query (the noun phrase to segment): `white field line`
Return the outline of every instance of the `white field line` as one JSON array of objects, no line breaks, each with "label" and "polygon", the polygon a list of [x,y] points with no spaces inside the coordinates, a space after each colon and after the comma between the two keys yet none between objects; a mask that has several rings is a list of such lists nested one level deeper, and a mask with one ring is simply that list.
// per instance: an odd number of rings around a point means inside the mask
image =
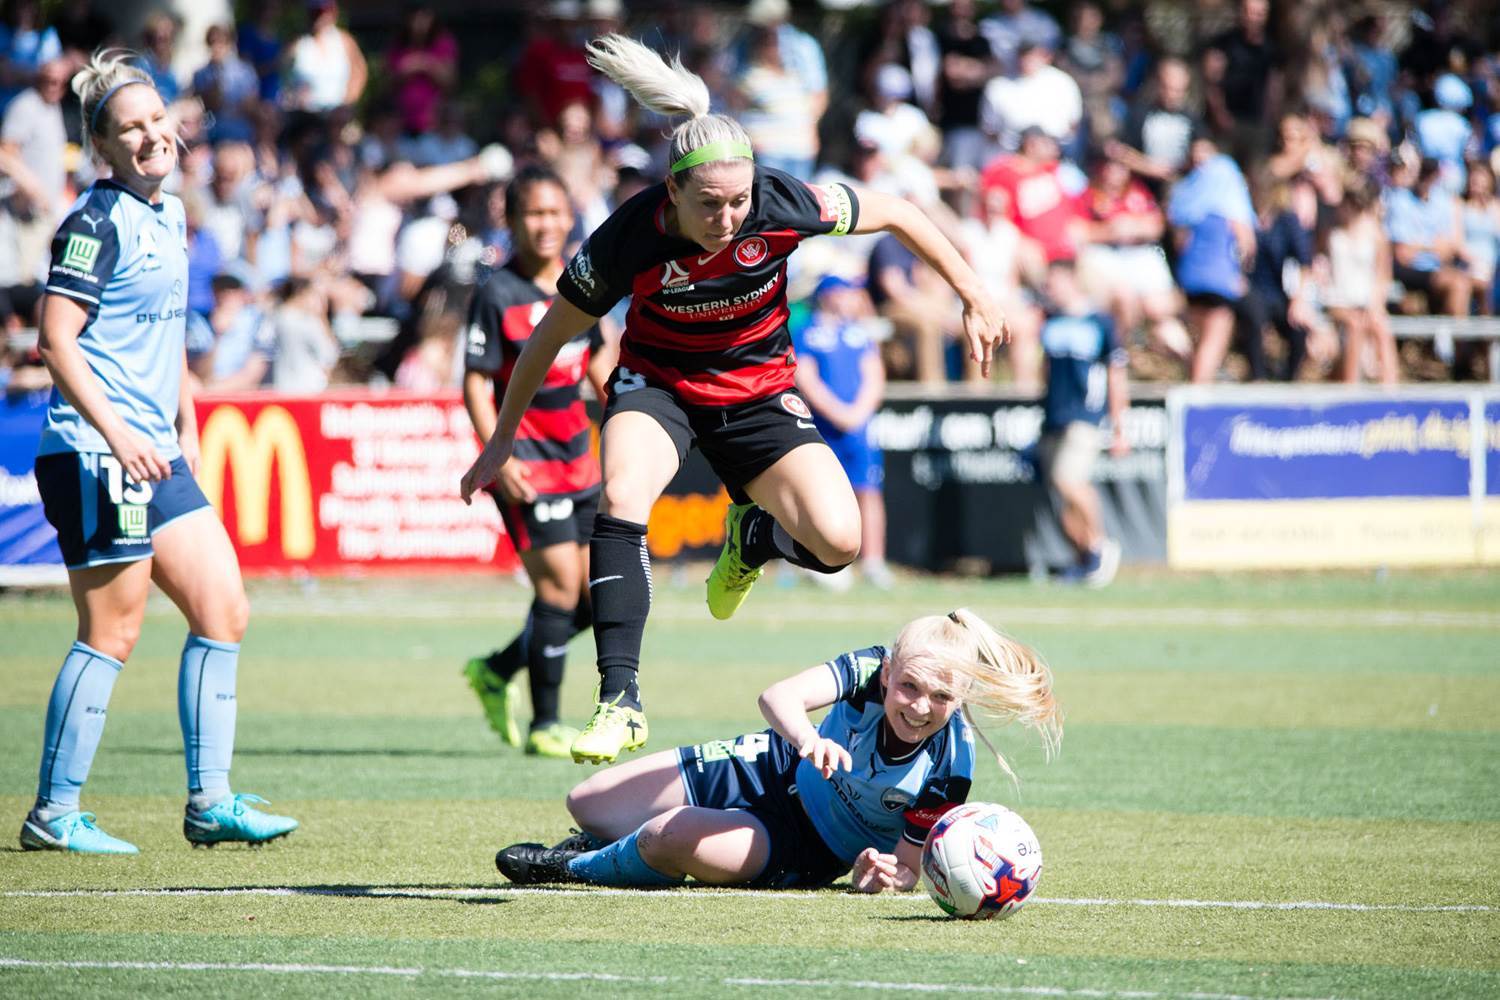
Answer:
[{"label": "white field line", "polygon": [[[1288,627],[1321,629],[1336,628],[1406,629],[1411,628],[1456,628],[1489,631],[1500,630],[1500,613],[1484,611],[1334,608],[1320,609],[1235,609],[1192,607],[1084,608],[986,605],[987,616],[1006,625],[1059,625],[1088,628],[1115,628],[1123,626],[1164,626],[1234,628]],[[452,620],[458,618],[486,618],[525,613],[524,604],[507,602],[428,601],[405,599],[388,605],[365,598],[323,598],[314,595],[296,602],[268,597],[257,598],[256,609],[262,613],[292,617],[333,618],[364,615],[410,620]],[[888,625],[896,608],[876,602],[853,604],[802,604],[777,607],[775,615],[777,623],[867,622]],[[698,622],[707,621],[699,607],[671,603],[652,609],[652,620]]]},{"label": "white field line", "polygon": [[[389,886],[354,887],[292,886],[34,890],[0,891],[0,898],[85,898],[187,896],[325,896],[347,898],[462,898],[495,896],[649,896],[660,899],[763,899],[786,900],[826,899],[840,895],[898,902],[922,898],[918,895],[882,894],[871,897],[855,893],[706,888],[660,889],[595,887],[579,888],[541,888],[497,885],[493,887],[429,888]],[[1481,904],[1387,904],[1350,902],[1165,899],[1116,899],[1077,897],[1036,897],[1032,902],[1041,905],[1283,911],[1394,912],[1415,913],[1500,913],[1500,907]]]},{"label": "white field line", "polygon": [[[284,975],[364,975],[408,978],[431,977],[508,981],[540,981],[557,982],[590,981],[613,983],[704,986],[709,983],[692,977],[642,976],[589,972],[518,972],[436,967],[363,966],[292,963],[233,963],[138,961],[40,960],[0,956],[0,969],[269,973]],[[1129,1000],[1271,1000],[1247,995],[1193,991],[1175,992],[954,983],[902,982],[871,980],[825,980],[724,977],[718,980],[718,986],[778,990],[796,987],[858,991],[979,994],[1060,997],[1103,998],[1119,997]]]}]

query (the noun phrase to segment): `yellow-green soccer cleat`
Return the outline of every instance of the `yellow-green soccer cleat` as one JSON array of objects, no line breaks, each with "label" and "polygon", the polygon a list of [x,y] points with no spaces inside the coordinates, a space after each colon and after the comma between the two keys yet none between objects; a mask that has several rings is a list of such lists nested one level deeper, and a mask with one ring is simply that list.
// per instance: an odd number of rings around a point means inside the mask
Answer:
[{"label": "yellow-green soccer cleat", "polygon": [[558,722],[530,730],[524,749],[527,755],[558,759],[569,759],[572,755],[571,746],[579,735],[578,730]]},{"label": "yellow-green soccer cleat", "polygon": [[725,515],[725,540],[720,554],[707,580],[707,603],[713,617],[719,620],[726,620],[732,617],[746,598],[751,587],[763,572],[761,567],[752,568],[746,565],[741,557],[741,523],[746,513],[753,508],[755,504],[730,504]]},{"label": "yellow-green soccer cleat", "polygon": [[507,746],[520,746],[522,741],[520,729],[515,717],[514,709],[519,699],[519,689],[516,681],[504,681],[489,669],[484,658],[473,658],[466,663],[463,672],[480,703],[491,728],[498,734]]},{"label": "yellow-green soccer cleat", "polygon": [[647,742],[649,731],[644,712],[621,705],[622,693],[610,701],[597,703],[594,715],[573,741],[570,752],[574,762],[600,764],[614,762],[621,752],[639,750]]}]

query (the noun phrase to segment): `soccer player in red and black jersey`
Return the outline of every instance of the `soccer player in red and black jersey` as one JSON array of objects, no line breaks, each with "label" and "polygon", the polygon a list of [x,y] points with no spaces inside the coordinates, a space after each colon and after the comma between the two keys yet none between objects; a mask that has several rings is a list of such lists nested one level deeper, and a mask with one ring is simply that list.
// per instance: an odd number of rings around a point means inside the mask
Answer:
[{"label": "soccer player in red and black jersey", "polygon": [[[586,376],[603,399],[605,378],[616,361],[595,324],[562,345],[520,420],[510,458],[498,470],[490,490],[536,593],[525,627],[507,648],[469,661],[464,670],[493,727],[510,746],[520,744],[512,678],[527,667],[534,715],[524,749],[530,754],[567,758],[577,732],[559,721],[559,697],[568,640],[591,623],[587,590],[588,542],[597,509],[602,475],[591,445],[592,427],[578,388]],[[506,192],[506,212],[514,243],[514,256],[476,291],[468,317],[464,400],[478,436],[486,442],[495,431],[498,401],[505,391],[523,347],[551,303],[565,265],[563,250],[575,216],[563,182],[549,170],[528,166],[511,181]]]},{"label": "soccer player in red and black jersey", "polygon": [[464,499],[493,480],[512,453],[523,413],[558,351],[627,294],[633,296],[602,427],[603,494],[591,541],[590,591],[601,681],[595,715],[571,747],[574,760],[601,763],[644,745],[647,731],[635,678],[652,589],[645,537],[648,514],[693,444],[701,450],[731,493],[724,549],[708,581],[709,610],[721,620],[734,613],[765,562],[778,557],[816,571],[833,572],[857,557],[861,525],[855,495],[836,458],[814,429],[811,413],[793,385],[795,364],[787,328],[786,257],[808,236],[890,231],[954,287],[964,304],[964,326],[971,353],[987,375],[992,349],[1007,338],[1003,320],[960,254],[916,207],[902,200],[837,184],[813,187],[782,171],[756,166],[746,130],[731,118],[709,114],[709,95],[702,79],[633,40],[610,34],[590,43],[590,61],[652,111],[688,119],[673,131],[668,178],[624,203],[584,244],[558,282],[559,297],[540,322],[513,370],[492,437],[461,483]]}]

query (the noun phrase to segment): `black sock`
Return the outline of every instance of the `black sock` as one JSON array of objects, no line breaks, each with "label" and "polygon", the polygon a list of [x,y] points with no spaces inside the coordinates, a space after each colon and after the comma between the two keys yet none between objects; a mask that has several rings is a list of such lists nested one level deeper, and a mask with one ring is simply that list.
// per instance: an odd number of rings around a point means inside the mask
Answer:
[{"label": "black sock", "polygon": [[576,607],[573,616],[573,636],[591,629],[593,623],[592,606],[590,600],[586,597],[582,597]]},{"label": "black sock", "polygon": [[486,665],[490,671],[503,681],[508,681],[521,669],[526,665],[528,637],[531,630],[531,619],[529,613],[527,623],[505,649],[492,652],[485,660]]},{"label": "black sock", "polygon": [[532,603],[527,661],[533,710],[532,729],[558,722],[560,689],[565,667],[568,641],[573,635],[574,609],[562,608],[537,600]]},{"label": "black sock", "polygon": [[824,574],[837,573],[843,566],[831,566],[820,561],[804,546],[791,537],[768,512],[756,505],[741,520],[741,558],[750,567],[758,567],[775,558],[782,558],[794,565]]},{"label": "black sock", "polygon": [[606,702],[623,693],[621,704],[639,710],[640,704],[636,681],[642,637],[652,598],[652,583],[645,535],[647,526],[599,513],[595,519],[593,536],[590,543],[590,592],[598,667],[602,677],[599,701]]}]

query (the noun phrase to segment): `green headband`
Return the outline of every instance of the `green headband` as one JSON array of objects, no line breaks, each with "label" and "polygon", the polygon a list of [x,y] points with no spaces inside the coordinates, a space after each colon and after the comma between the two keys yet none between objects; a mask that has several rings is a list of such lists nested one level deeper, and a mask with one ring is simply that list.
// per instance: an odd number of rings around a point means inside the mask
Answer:
[{"label": "green headband", "polygon": [[752,147],[746,143],[733,141],[719,141],[709,143],[688,152],[671,166],[670,173],[674,175],[693,167],[711,162],[737,158],[754,159]]}]

